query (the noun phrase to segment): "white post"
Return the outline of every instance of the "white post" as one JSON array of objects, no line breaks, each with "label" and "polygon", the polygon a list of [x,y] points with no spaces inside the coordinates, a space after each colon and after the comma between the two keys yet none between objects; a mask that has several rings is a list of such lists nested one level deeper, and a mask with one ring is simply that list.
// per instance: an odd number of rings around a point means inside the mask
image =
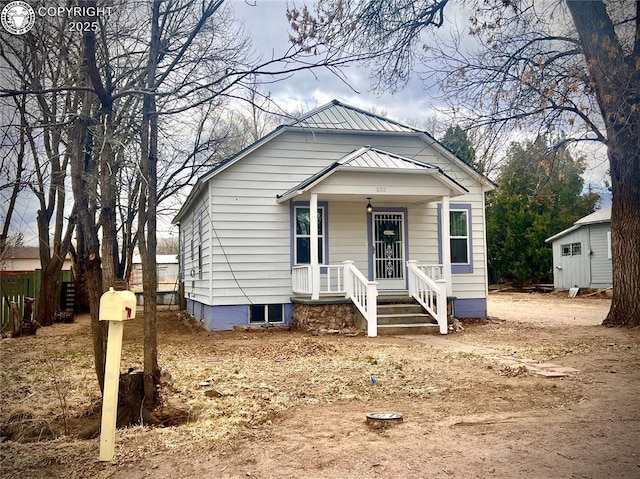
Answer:
[{"label": "white post", "polygon": [[449,196],[442,196],[441,223],[441,231],[443,270],[443,276],[446,281],[446,293],[449,297],[453,294],[452,289],[451,251],[450,240],[450,219]]},{"label": "white post", "polygon": [[444,279],[440,279],[436,281],[439,288],[437,298],[437,311],[436,311],[439,328],[441,334],[447,334],[448,330],[447,305],[447,296],[445,280]]},{"label": "white post", "polygon": [[351,266],[355,263],[351,260],[343,261],[344,289],[345,287],[345,298],[350,299],[353,292],[353,283]]},{"label": "white post", "polygon": [[408,292],[409,296],[412,296],[414,291],[415,291],[415,274],[412,270],[410,266],[412,266],[416,267],[416,266],[418,262],[417,260],[409,260],[408,262],[407,260],[408,282]]},{"label": "white post", "polygon": [[368,282],[366,294],[367,294],[367,332],[369,337],[377,337],[377,282]]},{"label": "white post", "polygon": [[106,358],[101,428],[99,459],[101,461],[113,461],[115,454],[115,433],[117,417],[120,365],[124,324],[122,321],[109,321]]},{"label": "white post", "polygon": [[312,270],[312,300],[316,300],[319,299],[320,285],[320,269],[318,261],[318,213],[317,194],[313,193],[312,192],[310,200],[310,256],[311,254],[310,262]]}]

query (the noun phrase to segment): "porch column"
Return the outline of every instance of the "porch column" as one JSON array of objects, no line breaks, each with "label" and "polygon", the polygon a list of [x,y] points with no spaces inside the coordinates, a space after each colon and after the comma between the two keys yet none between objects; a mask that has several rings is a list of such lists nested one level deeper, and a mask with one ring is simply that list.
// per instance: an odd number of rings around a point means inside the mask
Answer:
[{"label": "porch column", "polygon": [[452,280],[451,259],[450,236],[450,219],[449,196],[442,196],[441,223],[441,239],[442,243],[441,247],[442,251],[443,271],[443,277],[446,281],[447,296],[452,296]]},{"label": "porch column", "polygon": [[320,269],[318,261],[318,215],[317,208],[318,210],[317,194],[312,193],[310,199],[310,254],[311,256],[310,261],[312,273],[312,300],[315,300],[319,299],[320,285]]}]

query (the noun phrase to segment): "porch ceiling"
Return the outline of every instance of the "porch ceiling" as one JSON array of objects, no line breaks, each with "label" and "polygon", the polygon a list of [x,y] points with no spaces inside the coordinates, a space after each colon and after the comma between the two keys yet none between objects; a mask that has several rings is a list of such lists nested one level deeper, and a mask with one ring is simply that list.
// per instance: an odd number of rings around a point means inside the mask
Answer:
[{"label": "porch ceiling", "polygon": [[320,197],[337,201],[362,202],[368,197],[374,198],[379,202],[401,202],[415,204],[435,201],[445,196],[453,197],[465,194],[468,190],[437,167],[367,146],[357,150],[316,173],[277,197],[278,204],[293,199],[308,199],[313,192]]}]

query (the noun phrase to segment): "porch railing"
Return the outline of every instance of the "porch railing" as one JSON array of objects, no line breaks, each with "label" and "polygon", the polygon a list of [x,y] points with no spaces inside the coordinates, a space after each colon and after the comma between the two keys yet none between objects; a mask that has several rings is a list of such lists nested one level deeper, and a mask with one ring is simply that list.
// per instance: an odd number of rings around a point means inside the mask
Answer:
[{"label": "porch railing", "polygon": [[[341,295],[345,293],[344,274],[344,265],[320,265],[321,275],[321,280],[318,289],[319,294]],[[301,265],[292,267],[292,291],[296,294],[313,294],[313,286],[312,265]]]},{"label": "porch railing", "polygon": [[[368,336],[373,337],[377,336],[377,283],[369,280],[358,270],[353,261],[346,261],[341,265],[334,265],[320,266],[322,274],[320,284],[317,289],[320,295],[333,294],[344,294],[345,298],[351,300],[362,314],[367,322],[367,330]],[[294,294],[306,294],[313,295],[314,290],[312,268],[311,264],[292,267],[292,290]]]},{"label": "porch railing", "polygon": [[294,266],[292,269],[292,289],[293,293],[298,294],[312,294],[312,269],[311,265],[301,265],[299,266]]},{"label": "porch railing", "polygon": [[345,289],[345,297],[351,300],[363,315],[367,322],[367,333],[369,337],[377,337],[377,282],[370,281],[358,270],[353,261],[344,261],[344,269],[343,269]]},{"label": "porch railing", "polygon": [[419,304],[437,320],[441,334],[447,334],[447,307],[446,280],[440,278],[435,280],[424,271],[430,271],[437,272],[435,265],[420,265],[414,260],[407,261],[409,290],[409,294],[418,301]]},{"label": "porch railing", "polygon": [[423,272],[430,278],[435,281],[440,279],[444,279],[443,264],[418,263],[415,263],[418,268]]}]

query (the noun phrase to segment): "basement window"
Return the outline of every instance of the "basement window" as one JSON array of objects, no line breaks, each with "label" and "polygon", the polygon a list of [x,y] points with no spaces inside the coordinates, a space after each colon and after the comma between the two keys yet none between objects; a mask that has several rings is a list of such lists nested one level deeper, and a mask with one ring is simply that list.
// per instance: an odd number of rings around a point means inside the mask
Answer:
[{"label": "basement window", "polygon": [[268,305],[250,305],[250,323],[254,324],[275,323],[280,323],[284,321],[283,314],[283,304],[270,304]]}]

